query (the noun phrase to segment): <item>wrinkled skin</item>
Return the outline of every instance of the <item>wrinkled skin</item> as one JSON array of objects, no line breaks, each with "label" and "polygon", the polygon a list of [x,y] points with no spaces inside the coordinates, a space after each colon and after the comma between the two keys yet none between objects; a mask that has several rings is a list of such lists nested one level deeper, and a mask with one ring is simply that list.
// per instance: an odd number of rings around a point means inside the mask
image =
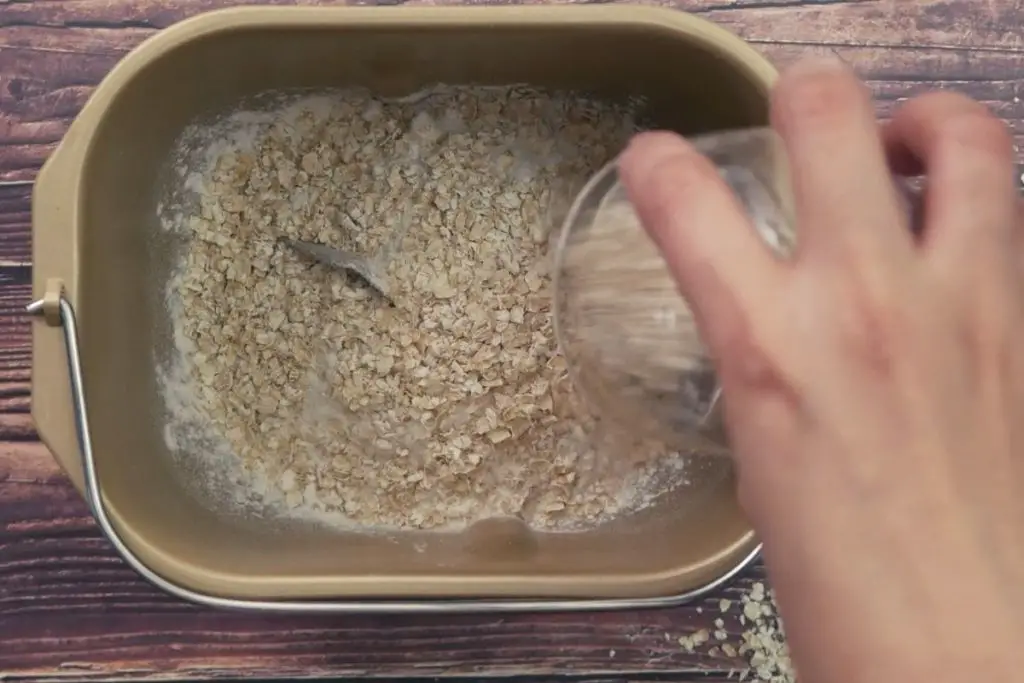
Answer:
[{"label": "wrinkled skin", "polygon": [[[905,102],[886,125],[877,123],[868,91],[842,63],[818,60],[800,63],[782,75],[773,95],[772,119],[789,155],[801,242],[794,260],[782,263],[771,256],[710,164],[673,133],[646,133],[635,138],[621,160],[621,176],[649,232],[658,244],[695,312],[723,383],[727,424],[739,471],[740,500],[760,535],[800,681],[811,683],[1010,681],[1024,677],[1024,228],[1020,221],[1011,135],[982,105],[954,93],[932,93]],[[927,176],[922,234],[913,235],[894,188],[891,172]]]}]

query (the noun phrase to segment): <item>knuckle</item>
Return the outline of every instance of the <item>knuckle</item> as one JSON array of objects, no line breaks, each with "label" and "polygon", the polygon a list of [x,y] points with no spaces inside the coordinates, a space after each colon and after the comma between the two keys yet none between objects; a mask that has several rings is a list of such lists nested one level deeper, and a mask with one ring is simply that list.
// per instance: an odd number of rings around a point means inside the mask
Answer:
[{"label": "knuckle", "polygon": [[906,339],[909,325],[908,312],[891,293],[891,289],[867,286],[862,282],[845,299],[845,314],[840,314],[843,320],[841,334],[848,350],[875,376],[886,377],[893,375],[897,356],[902,340]]},{"label": "knuckle", "polygon": [[792,382],[788,380],[781,364],[763,334],[764,326],[751,319],[750,315],[734,307],[731,315],[724,315],[719,318],[715,336],[718,355],[725,361],[723,373],[730,384],[757,393],[777,395],[796,403],[796,391]]},{"label": "knuckle", "polygon": [[746,387],[764,393],[771,393],[787,397],[797,394],[791,383],[787,381],[778,364],[756,337],[749,335],[737,336],[730,340],[728,345],[731,349],[730,357],[736,359],[733,368],[735,380]]}]

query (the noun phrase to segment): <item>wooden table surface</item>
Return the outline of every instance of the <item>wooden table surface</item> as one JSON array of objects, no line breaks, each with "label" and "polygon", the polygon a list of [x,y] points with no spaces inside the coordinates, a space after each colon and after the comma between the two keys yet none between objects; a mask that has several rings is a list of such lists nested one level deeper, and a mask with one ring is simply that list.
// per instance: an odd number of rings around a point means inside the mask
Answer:
[{"label": "wooden table surface", "polygon": [[[30,190],[34,175],[100,79],[132,47],[157,30],[200,11],[230,4],[232,0],[0,0],[0,679],[14,680],[314,676],[431,678],[449,676],[591,680],[721,680],[742,661],[684,652],[676,638],[710,626],[720,595],[699,606],[639,613],[440,617],[284,617],[214,612],[171,600],[142,581],[118,559],[97,531],[81,500],[36,437],[29,413],[31,364],[28,321],[22,311],[30,296]],[[875,91],[883,117],[900,98],[935,87],[959,89],[988,104],[1021,134],[1024,111],[1018,96],[1024,72],[1024,3],[1019,0],[679,0],[674,5],[721,23],[749,40],[780,65],[815,50],[831,50],[854,65]],[[734,594],[762,576],[758,568],[729,590]]]}]

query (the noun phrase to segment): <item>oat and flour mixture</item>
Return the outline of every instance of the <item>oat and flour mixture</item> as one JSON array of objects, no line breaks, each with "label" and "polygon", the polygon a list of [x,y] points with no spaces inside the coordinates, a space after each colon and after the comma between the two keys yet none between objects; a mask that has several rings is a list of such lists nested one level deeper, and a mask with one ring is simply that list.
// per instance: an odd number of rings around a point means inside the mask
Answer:
[{"label": "oat and flour mixture", "polygon": [[[169,445],[233,502],[254,502],[285,515],[395,528],[452,528],[494,515],[519,515],[538,529],[578,528],[636,508],[686,479],[686,459],[655,444],[638,444],[601,430],[573,394],[552,330],[548,235],[557,207],[622,146],[634,128],[629,110],[565,94],[547,94],[523,88],[442,88],[397,100],[381,100],[359,91],[274,96],[229,117],[191,128],[180,141],[173,174],[177,185],[158,209],[164,229],[181,238],[180,263],[165,293],[175,327],[176,351],[163,365]],[[282,236],[317,242],[369,255],[387,274],[393,306],[353,277],[303,259],[279,240]]]}]

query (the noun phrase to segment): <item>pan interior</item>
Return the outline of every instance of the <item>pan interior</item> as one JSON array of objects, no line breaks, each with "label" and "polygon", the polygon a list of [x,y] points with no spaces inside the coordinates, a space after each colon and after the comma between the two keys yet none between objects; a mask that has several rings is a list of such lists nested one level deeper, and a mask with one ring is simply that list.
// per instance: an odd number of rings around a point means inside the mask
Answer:
[{"label": "pan interior", "polygon": [[731,473],[711,470],[699,498],[688,488],[688,510],[670,495],[649,509],[584,533],[533,533],[512,519],[486,520],[461,533],[339,531],[304,522],[275,522],[221,510],[194,494],[165,444],[163,407],[153,358],[169,348],[172,333],[163,301],[173,251],[157,225],[156,208],[168,155],[181,131],[194,119],[230,110],[241,101],[270,90],[365,87],[381,95],[402,95],[436,83],[494,85],[524,83],[550,89],[582,91],[613,99],[643,97],[653,124],[688,134],[767,123],[766,93],[758,78],[673,29],[651,26],[566,23],[541,27],[511,24],[452,26],[353,25],[251,26],[201,35],[162,54],[125,82],[98,126],[83,168],[79,301],[84,373],[100,476],[113,513],[132,548],[159,573],[194,589],[221,595],[268,597],[365,595],[630,596],[661,594],[703,583],[729,565],[750,542],[748,526],[735,502]]}]

